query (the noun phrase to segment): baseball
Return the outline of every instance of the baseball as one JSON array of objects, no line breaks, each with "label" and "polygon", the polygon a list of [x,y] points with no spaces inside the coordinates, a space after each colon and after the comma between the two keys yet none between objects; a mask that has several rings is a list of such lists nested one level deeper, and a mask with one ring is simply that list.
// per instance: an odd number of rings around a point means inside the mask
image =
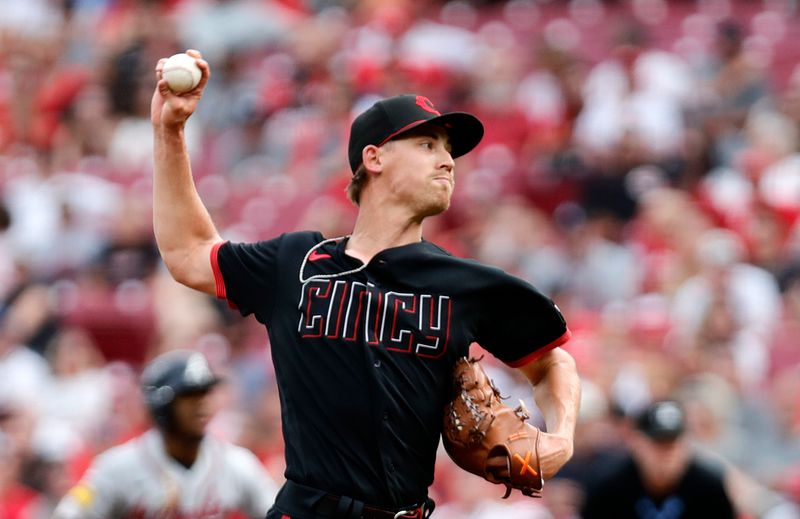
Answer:
[{"label": "baseball", "polygon": [[162,76],[167,82],[171,90],[176,93],[182,93],[187,92],[195,88],[201,79],[202,73],[200,69],[197,65],[194,58],[185,53],[179,53],[169,57],[164,64],[162,71]]}]

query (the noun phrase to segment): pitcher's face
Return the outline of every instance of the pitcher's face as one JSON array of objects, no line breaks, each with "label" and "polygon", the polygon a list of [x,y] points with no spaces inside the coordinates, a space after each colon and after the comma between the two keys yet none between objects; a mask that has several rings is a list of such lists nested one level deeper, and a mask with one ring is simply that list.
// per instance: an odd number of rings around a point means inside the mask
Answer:
[{"label": "pitcher's face", "polygon": [[385,145],[382,150],[384,165],[382,174],[392,197],[411,208],[416,215],[423,218],[441,213],[449,207],[454,187],[454,161],[451,155],[449,140],[446,132],[441,128],[431,125],[427,125],[418,129],[412,130]]}]

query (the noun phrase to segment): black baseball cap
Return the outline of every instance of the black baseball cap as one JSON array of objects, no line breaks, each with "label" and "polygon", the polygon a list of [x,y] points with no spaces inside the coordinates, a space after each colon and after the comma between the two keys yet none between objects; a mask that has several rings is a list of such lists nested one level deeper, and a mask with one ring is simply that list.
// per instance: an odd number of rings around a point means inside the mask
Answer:
[{"label": "black baseball cap", "polygon": [[362,150],[369,145],[380,146],[408,131],[424,124],[436,124],[444,128],[449,137],[452,157],[456,158],[470,152],[483,138],[484,130],[482,123],[473,115],[463,112],[440,113],[426,96],[411,94],[404,94],[380,100],[354,119],[351,127],[348,150],[349,161],[353,174],[362,163]]},{"label": "black baseball cap", "polygon": [[635,418],[636,428],[655,441],[662,442],[667,442],[675,440],[682,435],[685,429],[685,413],[683,408],[678,402],[671,400],[665,400],[652,403],[639,413]]}]

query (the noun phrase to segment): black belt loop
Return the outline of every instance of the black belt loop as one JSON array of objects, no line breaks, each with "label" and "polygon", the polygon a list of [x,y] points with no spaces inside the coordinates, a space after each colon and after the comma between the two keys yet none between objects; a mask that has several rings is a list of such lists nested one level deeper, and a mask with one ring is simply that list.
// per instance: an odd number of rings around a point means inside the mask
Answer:
[{"label": "black belt loop", "polygon": [[352,498],[345,496],[340,496],[337,507],[335,513],[335,517],[338,519],[351,519],[350,510],[354,501]]},{"label": "black belt loop", "polygon": [[364,509],[365,504],[361,501],[356,500],[353,505],[351,517],[355,519],[359,519],[362,517],[362,513]]}]

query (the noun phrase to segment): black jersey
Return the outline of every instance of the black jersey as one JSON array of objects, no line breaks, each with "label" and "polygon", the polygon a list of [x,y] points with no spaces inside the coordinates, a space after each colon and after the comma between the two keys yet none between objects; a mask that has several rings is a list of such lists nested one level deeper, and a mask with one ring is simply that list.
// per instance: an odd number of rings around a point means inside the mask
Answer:
[{"label": "black jersey", "polygon": [[584,519],[604,519],[608,518],[623,519],[734,519],[736,515],[725,489],[722,473],[702,464],[696,460],[691,461],[681,479],[670,493],[657,497],[649,495],[645,489],[638,469],[632,457],[627,456],[609,467],[593,481],[589,482],[586,496],[581,514]]},{"label": "black jersey", "polygon": [[243,315],[253,314],[268,329],[282,407],[282,421],[286,450],[286,477],[294,482],[390,508],[422,502],[432,481],[435,456],[441,431],[442,411],[449,396],[452,366],[457,358],[467,354],[471,342],[476,342],[510,366],[519,366],[569,339],[569,329],[555,304],[528,284],[494,267],[455,257],[427,241],[387,249],[374,256],[367,265],[345,254],[346,239],[325,241],[320,233],[298,232],[251,244],[224,243],[214,248],[211,259],[217,281],[217,294],[237,307]]}]

